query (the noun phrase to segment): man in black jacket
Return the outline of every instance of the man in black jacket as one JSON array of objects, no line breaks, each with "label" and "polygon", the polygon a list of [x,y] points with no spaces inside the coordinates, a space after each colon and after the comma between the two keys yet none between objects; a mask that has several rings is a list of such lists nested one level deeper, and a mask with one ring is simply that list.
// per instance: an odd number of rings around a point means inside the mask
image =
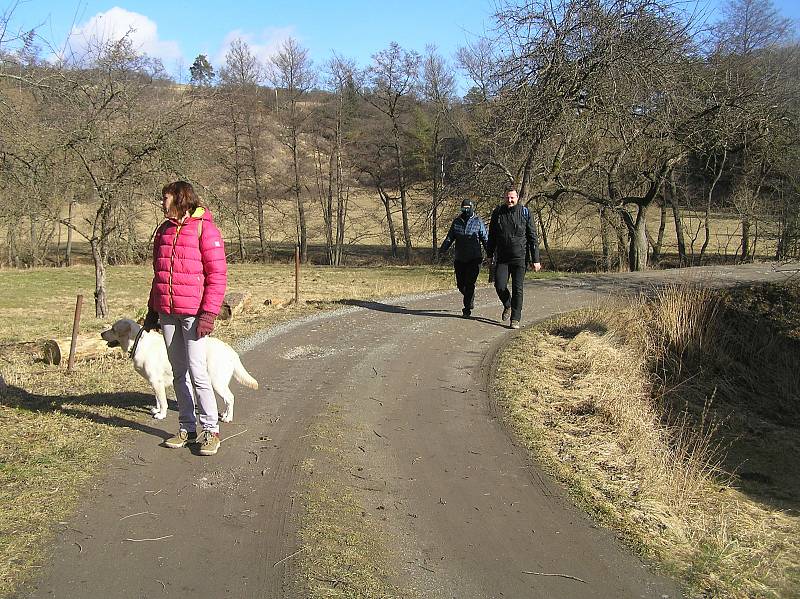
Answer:
[{"label": "man in black jacket", "polygon": [[[532,257],[532,268],[536,271],[541,270],[537,233],[527,208],[518,203],[518,194],[515,188],[507,187],[505,197],[505,202],[494,209],[491,216],[488,235],[487,254],[490,259],[494,256],[496,260],[494,284],[497,294],[503,305],[502,321],[510,319],[510,328],[519,329],[523,302],[523,288],[525,272],[528,267],[528,257]],[[508,289],[509,276],[512,282],[511,293]]]},{"label": "man in black jacket", "polygon": [[455,253],[454,264],[457,286],[463,297],[462,317],[469,319],[473,305],[475,286],[483,256],[480,246],[487,247],[487,231],[485,225],[479,216],[475,213],[474,204],[471,200],[464,200],[461,204],[461,213],[453,222],[447,235],[440,248],[440,255],[444,255],[452,244],[455,243]]}]

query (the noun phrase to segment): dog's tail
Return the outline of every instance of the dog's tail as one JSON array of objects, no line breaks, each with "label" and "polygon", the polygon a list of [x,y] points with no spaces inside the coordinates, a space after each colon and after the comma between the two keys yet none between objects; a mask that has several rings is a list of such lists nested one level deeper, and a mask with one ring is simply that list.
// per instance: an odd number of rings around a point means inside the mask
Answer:
[{"label": "dog's tail", "polygon": [[260,384],[250,375],[242,364],[237,354],[233,374],[236,380],[241,384],[252,389],[258,389]]}]

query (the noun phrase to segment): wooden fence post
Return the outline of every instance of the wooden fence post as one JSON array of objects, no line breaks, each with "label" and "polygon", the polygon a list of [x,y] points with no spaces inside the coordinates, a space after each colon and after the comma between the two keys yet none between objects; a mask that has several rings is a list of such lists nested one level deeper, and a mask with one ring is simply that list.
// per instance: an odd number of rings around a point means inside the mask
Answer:
[{"label": "wooden fence post", "polygon": [[67,370],[68,372],[72,372],[74,365],[75,355],[75,351],[77,343],[78,333],[81,314],[83,295],[79,294],[77,297],[74,317],[71,342]]}]

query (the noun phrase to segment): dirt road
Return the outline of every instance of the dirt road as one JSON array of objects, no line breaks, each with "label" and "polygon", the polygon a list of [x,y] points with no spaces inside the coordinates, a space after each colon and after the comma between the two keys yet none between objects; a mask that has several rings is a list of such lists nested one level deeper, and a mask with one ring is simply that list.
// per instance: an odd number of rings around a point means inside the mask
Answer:
[{"label": "dirt road", "polygon": [[[309,428],[329,401],[342,408],[346,459],[363,470],[352,485],[366,509],[382,509],[405,584],[424,598],[679,597],[678,584],[653,574],[614,539],[571,505],[564,492],[530,462],[502,428],[486,391],[493,357],[511,331],[498,325],[500,306],[492,288],[478,291],[474,320],[458,319],[460,295],[449,293],[397,301],[361,302],[338,312],[283,325],[245,343],[243,361],[263,386],[256,393],[237,386],[236,422],[222,427],[223,447],[218,455],[209,459],[159,446],[176,425],[176,413],[171,410],[166,421],[142,426],[114,459],[108,474],[87,491],[75,517],[61,525],[51,557],[38,578],[20,597],[140,598],[200,593],[205,597],[297,597],[294,553],[299,547],[295,534],[301,462],[310,454]],[[691,269],[635,275],[610,275],[527,282],[523,324],[591,303],[601,297],[676,278],[718,284],[787,277],[767,264],[741,267]]]}]

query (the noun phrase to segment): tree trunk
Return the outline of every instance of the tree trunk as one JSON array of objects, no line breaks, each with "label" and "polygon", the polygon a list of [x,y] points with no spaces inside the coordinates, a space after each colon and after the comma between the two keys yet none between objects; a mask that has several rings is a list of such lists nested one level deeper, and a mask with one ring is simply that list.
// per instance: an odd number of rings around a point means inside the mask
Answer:
[{"label": "tree trunk", "polygon": [[399,128],[397,123],[393,118],[394,146],[400,196],[403,232],[405,247],[405,255],[406,263],[410,265],[412,247],[408,214],[407,193],[404,166],[400,143]]},{"label": "tree trunk", "polygon": [[609,214],[612,210],[606,206],[602,206],[599,211],[601,235],[602,250],[603,266],[606,271],[611,271],[613,267],[612,252],[612,246],[615,236],[612,236],[612,226],[610,221]]},{"label": "tree trunk", "polygon": [[633,222],[627,211],[623,208],[619,208],[614,211],[614,219],[612,222],[613,230],[617,238],[617,250],[616,265],[619,272],[624,272],[629,265],[629,249],[631,241],[631,237],[634,226]]},{"label": "tree trunk", "polygon": [[646,232],[646,224],[647,204],[638,205],[638,211],[636,220],[630,233],[629,267],[632,272],[637,272],[647,270],[648,264],[648,253],[649,245]]},{"label": "tree trunk", "polygon": [[299,233],[299,237],[298,241],[300,248],[300,254],[301,262],[308,263],[307,223],[306,222],[305,207],[301,195],[299,157],[297,145],[298,141],[296,133],[292,132],[292,139],[293,170],[294,180],[294,191],[297,209]]},{"label": "tree trunk", "polygon": [[536,225],[541,238],[544,249],[548,259],[549,266],[552,271],[556,271],[558,269],[557,264],[551,252],[549,245],[549,238],[545,224],[543,211],[543,207],[539,201],[537,200],[535,210],[537,217],[537,221]]},{"label": "tree trunk", "polygon": [[749,215],[745,213],[742,218],[741,223],[742,228],[741,241],[742,254],[739,262],[744,263],[749,261],[751,249],[750,242],[750,235],[751,223]]},{"label": "tree trunk", "polygon": [[675,227],[679,260],[679,266],[684,266],[688,264],[686,248],[685,235],[682,221],[682,217],[677,196],[677,185],[674,176],[674,171],[670,171],[669,199],[672,210]]},{"label": "tree trunk", "polygon": [[335,266],[341,266],[343,261],[343,253],[345,229],[346,219],[348,206],[349,190],[344,183],[344,170],[342,167],[341,154],[337,151],[337,222],[335,260]]},{"label": "tree trunk", "polygon": [[106,280],[106,267],[98,239],[94,238],[90,240],[91,251],[95,269],[95,314],[97,318],[106,318],[109,312],[107,301],[107,295],[105,286]]},{"label": "tree trunk", "polygon": [[723,172],[727,156],[727,151],[723,149],[723,154],[721,163],[710,186],[708,191],[705,211],[704,228],[705,238],[700,251],[699,260],[699,264],[702,264],[705,253],[709,244],[711,235],[710,230],[710,216],[713,194],[713,192]]},{"label": "tree trunk", "polygon": [[241,262],[244,262],[246,258],[246,251],[242,222],[241,194],[240,177],[238,166],[238,157],[237,159],[236,172],[234,176],[234,215],[233,219],[237,234],[238,251]]},{"label": "tree trunk", "polygon": [[256,200],[257,217],[261,259],[262,263],[267,260],[266,233],[264,215],[264,200],[260,181],[258,163],[258,149],[254,141],[252,128],[249,119],[246,122],[246,127],[248,142],[248,146],[250,157],[250,168],[253,178],[253,182]]},{"label": "tree trunk", "polygon": [[34,267],[38,265],[37,241],[36,226],[36,217],[32,214],[29,215],[30,225],[30,265]]},{"label": "tree trunk", "polygon": [[[327,186],[323,211],[323,215],[325,228],[326,246],[326,252],[329,265],[334,265],[335,261],[334,250],[334,195],[337,184],[336,181],[336,153],[335,150],[330,154],[328,161]],[[322,178],[321,167],[319,177]]]},{"label": "tree trunk", "polygon": [[395,229],[391,211],[391,200],[380,187],[379,192],[382,202],[384,205],[387,219],[387,223],[390,237],[391,251],[391,255],[394,260],[398,257],[398,248]]},{"label": "tree trunk", "polygon": [[665,186],[662,195],[662,199],[660,209],[660,223],[657,237],[653,242],[651,239],[652,249],[652,260],[653,264],[658,264],[661,257],[661,252],[663,245],[663,241],[665,232],[667,216],[667,191]]}]

